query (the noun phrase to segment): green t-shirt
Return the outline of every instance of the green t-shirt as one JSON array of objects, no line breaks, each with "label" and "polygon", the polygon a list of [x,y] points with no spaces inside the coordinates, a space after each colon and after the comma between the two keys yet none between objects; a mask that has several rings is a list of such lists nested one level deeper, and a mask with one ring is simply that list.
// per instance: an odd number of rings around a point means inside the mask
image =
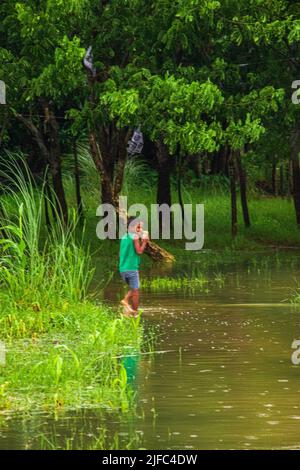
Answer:
[{"label": "green t-shirt", "polygon": [[134,238],[135,234],[131,233],[127,233],[122,237],[120,245],[119,271],[122,272],[139,270],[140,262],[140,256],[136,252],[134,245]]}]

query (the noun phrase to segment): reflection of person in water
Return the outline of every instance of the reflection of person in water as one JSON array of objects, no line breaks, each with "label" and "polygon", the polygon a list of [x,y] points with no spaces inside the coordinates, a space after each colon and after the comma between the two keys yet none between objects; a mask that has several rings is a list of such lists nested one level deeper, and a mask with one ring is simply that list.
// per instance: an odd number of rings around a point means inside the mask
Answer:
[{"label": "reflection of person in water", "polygon": [[134,354],[136,355],[127,356],[123,357],[121,362],[125,369],[127,374],[127,384],[133,387],[135,383],[137,377],[138,369],[138,365],[140,358],[140,354]]}]

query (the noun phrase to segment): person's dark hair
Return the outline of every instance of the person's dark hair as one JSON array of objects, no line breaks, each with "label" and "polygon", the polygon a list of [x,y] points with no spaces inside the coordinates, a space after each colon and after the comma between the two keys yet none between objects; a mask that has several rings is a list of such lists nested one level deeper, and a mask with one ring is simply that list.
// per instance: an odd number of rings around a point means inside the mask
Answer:
[{"label": "person's dark hair", "polygon": [[127,227],[128,229],[130,225],[134,220],[136,223],[137,224],[141,222],[141,219],[138,218],[133,216],[129,216],[131,217],[128,217],[127,222]]}]

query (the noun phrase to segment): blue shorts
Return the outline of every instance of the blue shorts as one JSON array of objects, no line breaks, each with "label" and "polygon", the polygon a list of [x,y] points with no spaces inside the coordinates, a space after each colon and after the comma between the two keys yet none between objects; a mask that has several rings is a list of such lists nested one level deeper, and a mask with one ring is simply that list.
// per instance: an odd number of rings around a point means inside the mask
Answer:
[{"label": "blue shorts", "polygon": [[124,282],[126,282],[130,288],[131,289],[139,289],[139,271],[135,270],[136,271],[131,271],[121,272],[120,274]]}]

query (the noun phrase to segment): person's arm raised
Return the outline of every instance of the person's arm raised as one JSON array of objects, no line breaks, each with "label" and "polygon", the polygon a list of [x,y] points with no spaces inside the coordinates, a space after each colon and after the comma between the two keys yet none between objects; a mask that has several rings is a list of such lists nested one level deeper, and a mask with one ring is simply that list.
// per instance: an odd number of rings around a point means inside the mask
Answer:
[{"label": "person's arm raised", "polygon": [[144,251],[148,243],[149,239],[150,238],[143,238],[143,240],[141,244],[140,241],[139,236],[135,235],[134,240],[134,244],[136,252],[136,253],[140,255],[143,254]]}]

